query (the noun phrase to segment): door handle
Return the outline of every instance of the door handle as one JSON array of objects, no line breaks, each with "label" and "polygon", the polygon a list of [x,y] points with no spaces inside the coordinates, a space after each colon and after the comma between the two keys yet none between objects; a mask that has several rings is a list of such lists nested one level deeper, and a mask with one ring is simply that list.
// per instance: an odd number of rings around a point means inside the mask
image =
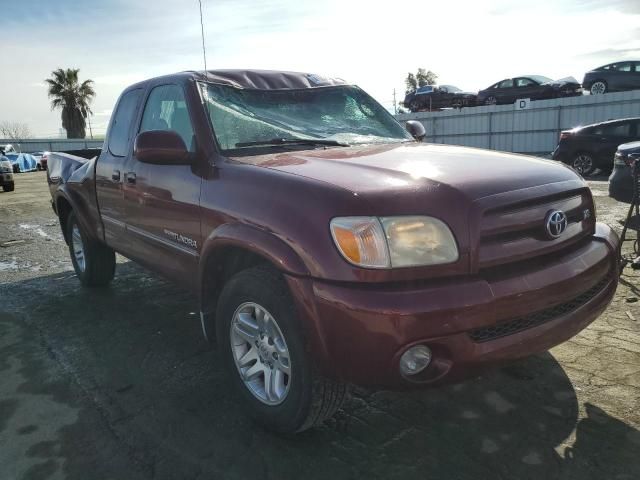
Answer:
[{"label": "door handle", "polygon": [[115,181],[120,181],[121,175],[119,170],[114,170],[112,174],[112,180]]},{"label": "door handle", "polygon": [[133,172],[127,172],[126,177],[127,183],[131,184],[135,184],[136,182],[136,174]]}]

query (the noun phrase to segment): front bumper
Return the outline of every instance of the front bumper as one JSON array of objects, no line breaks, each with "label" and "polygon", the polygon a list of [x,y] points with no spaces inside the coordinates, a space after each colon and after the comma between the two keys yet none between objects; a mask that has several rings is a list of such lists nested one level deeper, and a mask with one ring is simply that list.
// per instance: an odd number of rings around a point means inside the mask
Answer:
[{"label": "front bumper", "polygon": [[[356,285],[345,286],[318,281],[287,278],[299,292],[305,290],[310,294],[298,306],[321,338],[314,340],[316,351],[322,350],[319,361],[326,372],[356,384],[389,388],[402,388],[414,385],[429,385],[458,380],[473,374],[482,368],[545,351],[577,334],[600,315],[611,301],[617,286],[616,250],[619,240],[609,227],[598,223],[596,235],[588,238],[570,251],[551,258],[533,260],[516,269],[511,268],[484,277],[480,274],[463,278],[430,281],[417,285],[371,287]],[[433,360],[427,369],[409,380],[399,374],[399,358],[408,346],[425,343],[433,351]],[[505,333],[503,326],[515,323],[522,327]],[[538,319],[527,323],[521,319]],[[492,329],[499,333],[492,336]]]},{"label": "front bumper", "polygon": [[630,167],[626,166],[619,166],[615,165],[613,170],[609,178],[609,196],[618,201],[626,203],[631,203],[633,199],[633,175]]}]

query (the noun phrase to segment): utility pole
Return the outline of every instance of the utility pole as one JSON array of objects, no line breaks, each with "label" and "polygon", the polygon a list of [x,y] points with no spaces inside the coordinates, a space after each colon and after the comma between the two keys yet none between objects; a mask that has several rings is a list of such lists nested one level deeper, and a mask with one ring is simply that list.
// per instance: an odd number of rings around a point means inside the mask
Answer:
[{"label": "utility pole", "polygon": [[90,137],[92,141],[93,139],[93,137],[91,123],[90,118],[91,114],[88,114],[87,116],[89,129],[90,131]]}]

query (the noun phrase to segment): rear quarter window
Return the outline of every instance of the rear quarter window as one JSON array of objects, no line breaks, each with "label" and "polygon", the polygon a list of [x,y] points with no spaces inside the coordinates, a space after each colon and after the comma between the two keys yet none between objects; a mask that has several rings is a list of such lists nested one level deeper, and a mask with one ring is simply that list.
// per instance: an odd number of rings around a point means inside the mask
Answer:
[{"label": "rear quarter window", "polygon": [[142,89],[134,89],[123,94],[118,104],[110,129],[108,136],[108,149],[111,154],[115,156],[122,157],[126,156],[131,137],[133,119],[137,111],[139,103],[141,97]]}]

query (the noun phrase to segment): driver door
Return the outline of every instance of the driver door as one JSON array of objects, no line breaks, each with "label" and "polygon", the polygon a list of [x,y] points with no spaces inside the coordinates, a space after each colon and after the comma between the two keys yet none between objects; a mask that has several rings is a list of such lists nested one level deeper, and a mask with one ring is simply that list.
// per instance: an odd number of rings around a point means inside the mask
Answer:
[{"label": "driver door", "polygon": [[[196,281],[195,274],[202,242],[200,227],[200,192],[202,180],[192,164],[160,165],[140,162],[133,152],[124,175],[124,187],[132,254],[140,262],[170,278],[193,286]],[[137,134],[152,130],[172,130],[180,136],[194,158],[196,153],[196,142],[191,119],[182,86],[177,84],[167,84],[153,87],[148,95]]]},{"label": "driver door", "polygon": [[543,88],[531,79],[523,77],[514,79],[515,89],[515,96],[514,100],[528,98],[534,100],[542,98],[542,95],[541,95]]}]

